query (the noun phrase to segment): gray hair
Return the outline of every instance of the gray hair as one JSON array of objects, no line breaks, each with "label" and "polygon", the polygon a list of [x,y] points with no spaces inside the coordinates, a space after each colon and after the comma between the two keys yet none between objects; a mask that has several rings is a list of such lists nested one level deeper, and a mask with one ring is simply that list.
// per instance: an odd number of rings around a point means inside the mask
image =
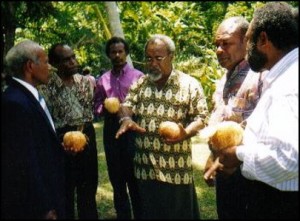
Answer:
[{"label": "gray hair", "polygon": [[162,41],[166,44],[166,45],[169,52],[170,53],[174,54],[175,52],[175,44],[173,40],[169,37],[165,35],[161,34],[155,34],[150,37],[150,38],[147,42],[145,46],[145,50],[150,42],[151,43],[156,42],[154,41],[158,39]]},{"label": "gray hair", "polygon": [[20,77],[24,75],[24,70],[23,72],[24,63],[25,65],[28,60],[31,60],[36,63],[39,63],[39,59],[38,54],[37,55],[38,50],[43,49],[39,44],[33,41],[29,40],[24,40],[11,48],[8,52],[5,58],[5,64],[8,74],[9,74],[16,77]]}]

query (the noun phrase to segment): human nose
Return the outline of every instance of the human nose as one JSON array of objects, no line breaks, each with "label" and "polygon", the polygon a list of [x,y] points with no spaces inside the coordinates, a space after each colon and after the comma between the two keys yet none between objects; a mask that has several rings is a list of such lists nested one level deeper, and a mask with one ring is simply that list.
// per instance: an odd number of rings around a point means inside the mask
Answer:
[{"label": "human nose", "polygon": [[71,64],[77,64],[77,62],[76,58],[71,58],[70,60]]},{"label": "human nose", "polygon": [[224,52],[224,50],[222,46],[223,45],[218,45],[216,48],[216,54],[220,54]]}]

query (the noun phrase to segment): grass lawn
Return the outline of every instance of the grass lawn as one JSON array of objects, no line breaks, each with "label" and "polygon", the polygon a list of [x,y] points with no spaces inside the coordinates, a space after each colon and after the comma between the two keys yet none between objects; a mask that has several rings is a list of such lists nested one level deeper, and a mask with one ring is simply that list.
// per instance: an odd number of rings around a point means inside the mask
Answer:
[{"label": "grass lawn", "polygon": [[[200,211],[201,219],[217,219],[216,209],[215,190],[213,187],[208,187],[204,181],[202,176],[203,172],[203,168],[206,160],[208,156],[209,152],[207,145],[201,141],[198,137],[193,137],[193,156],[194,174],[196,190],[198,198],[198,202],[200,207]],[[116,216],[113,204],[113,198],[112,187],[109,180],[107,170],[106,162],[103,145],[102,134],[103,125],[102,121],[99,121],[94,124],[96,131],[97,144],[98,154],[99,182],[98,186],[96,200],[97,198],[97,206],[99,219],[115,219]]]}]

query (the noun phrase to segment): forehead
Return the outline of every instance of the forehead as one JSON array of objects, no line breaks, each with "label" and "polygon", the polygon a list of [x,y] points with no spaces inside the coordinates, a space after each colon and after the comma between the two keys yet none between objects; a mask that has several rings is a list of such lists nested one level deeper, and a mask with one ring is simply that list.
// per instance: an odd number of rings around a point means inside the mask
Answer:
[{"label": "forehead", "polygon": [[56,48],[56,53],[62,58],[64,58],[69,57],[74,55],[74,52],[73,51],[69,46],[65,45],[64,46],[60,46]]},{"label": "forehead", "polygon": [[218,28],[216,33],[215,36],[215,40],[219,40],[233,38],[239,38],[240,36],[239,30],[236,24],[232,23],[226,23],[224,24],[223,24]]},{"label": "forehead", "polygon": [[109,48],[111,49],[109,50],[120,50],[125,49],[125,45],[121,42],[117,42],[119,43],[115,43],[111,44]]},{"label": "forehead", "polygon": [[37,56],[41,59],[46,59],[48,57],[45,51],[43,50],[45,49],[39,48],[37,50]]},{"label": "forehead", "polygon": [[157,39],[153,41],[148,43],[146,50],[146,53],[150,54],[151,53],[164,53],[168,52],[168,49],[166,44],[162,41],[158,39]]}]

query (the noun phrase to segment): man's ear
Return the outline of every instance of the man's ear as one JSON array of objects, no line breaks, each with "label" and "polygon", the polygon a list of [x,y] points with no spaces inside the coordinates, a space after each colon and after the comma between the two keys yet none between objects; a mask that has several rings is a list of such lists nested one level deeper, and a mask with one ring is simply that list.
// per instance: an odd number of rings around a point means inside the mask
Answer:
[{"label": "man's ear", "polygon": [[266,32],[262,31],[259,35],[257,43],[257,47],[260,49],[264,48],[269,45],[269,41],[268,36]]}]

